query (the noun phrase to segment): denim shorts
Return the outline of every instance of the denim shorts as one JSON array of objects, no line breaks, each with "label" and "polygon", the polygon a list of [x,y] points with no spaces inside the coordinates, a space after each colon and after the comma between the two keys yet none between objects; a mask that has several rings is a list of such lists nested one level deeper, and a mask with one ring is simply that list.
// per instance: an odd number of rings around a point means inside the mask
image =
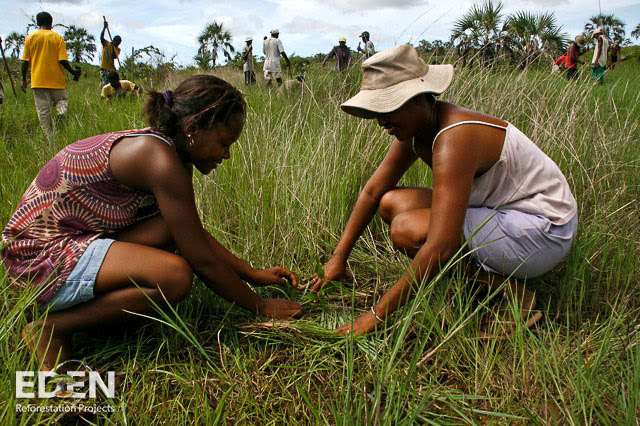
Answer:
[{"label": "denim shorts", "polygon": [[468,244],[472,259],[486,272],[519,278],[530,278],[542,275],[555,267],[568,253],[577,232],[578,219],[576,214],[568,223],[560,226],[554,225],[548,219],[539,215],[525,213],[510,209],[493,209],[480,207],[478,208],[468,208],[465,217],[463,232]]},{"label": "denim shorts", "polygon": [[53,311],[57,311],[69,308],[80,303],[85,302],[94,298],[94,284],[101,266],[111,245],[116,240],[105,238],[93,240],[87,248],[68,277],[51,299],[41,307]]}]

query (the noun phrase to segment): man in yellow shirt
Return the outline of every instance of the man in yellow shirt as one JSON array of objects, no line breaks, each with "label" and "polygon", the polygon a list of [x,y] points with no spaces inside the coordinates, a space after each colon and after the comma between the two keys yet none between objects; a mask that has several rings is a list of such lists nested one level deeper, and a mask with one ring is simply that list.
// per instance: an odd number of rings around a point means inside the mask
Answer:
[{"label": "man in yellow shirt", "polygon": [[105,21],[103,29],[100,35],[101,43],[103,47],[102,52],[102,57],[100,71],[102,86],[108,84],[107,74],[111,71],[117,72],[114,61],[119,55],[121,51],[119,47],[122,41],[120,36],[116,35],[111,42],[107,41],[104,37],[105,32],[108,27],[107,21]]},{"label": "man in yellow shirt", "polygon": [[39,30],[27,36],[24,45],[22,69],[22,90],[26,92],[27,84],[27,74],[31,66],[31,87],[34,94],[35,102],[39,120],[45,134],[48,138],[52,133],[55,127],[50,114],[51,105],[54,105],[59,116],[63,115],[67,112],[68,100],[68,93],[66,89],[66,79],[63,71],[63,67],[77,79],[81,73],[80,68],[73,69],[69,64],[65,44],[61,36],[52,31],[52,16],[46,12],[41,12],[36,15],[36,20]]},{"label": "man in yellow shirt", "polygon": [[142,88],[131,82],[127,80],[120,80],[118,73],[113,71],[108,73],[108,84],[104,86],[101,91],[101,95],[103,99],[108,99],[114,96],[125,96],[128,94],[132,96],[137,96],[142,92]]}]

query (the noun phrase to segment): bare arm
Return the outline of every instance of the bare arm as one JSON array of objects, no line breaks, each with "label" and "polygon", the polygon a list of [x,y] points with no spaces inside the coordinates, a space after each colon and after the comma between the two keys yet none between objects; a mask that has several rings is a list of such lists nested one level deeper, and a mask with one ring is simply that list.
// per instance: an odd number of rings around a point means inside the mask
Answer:
[{"label": "bare arm", "polygon": [[[405,303],[416,283],[431,280],[445,263],[453,256],[460,247],[461,231],[468,203],[473,179],[479,163],[477,145],[460,140],[453,140],[455,132],[451,131],[448,138],[439,139],[433,158],[433,179],[434,183],[432,207],[429,224],[428,238],[414,258],[409,268],[378,302],[374,307],[376,314],[382,318],[392,313],[400,306]],[[378,321],[371,312],[367,312],[355,321],[340,328],[338,332],[346,332],[365,333],[373,329]]]},{"label": "bare arm", "polygon": [[318,291],[329,281],[339,279],[344,273],[347,260],[356,242],[377,211],[382,196],[396,185],[400,179],[417,158],[408,142],[403,142],[396,139],[381,164],[367,182],[361,192],[331,258],[325,266],[324,271],[325,275],[324,280],[316,279],[311,282],[312,291]]},{"label": "bare arm", "polygon": [[117,144],[112,150],[110,164],[113,172],[120,182],[128,186],[148,190],[155,195],[163,218],[175,243],[195,272],[209,288],[225,299],[253,312],[262,313],[271,317],[286,318],[300,313],[299,305],[293,302],[283,301],[275,309],[271,300],[261,298],[241,278],[250,276],[253,269],[223,247],[204,229],[197,212],[191,179],[191,174],[181,162],[172,148],[150,136],[140,136]]},{"label": "bare arm", "polygon": [[30,64],[29,61],[23,60],[21,65],[22,81],[22,90],[25,91],[27,87],[27,76],[29,69]]},{"label": "bare arm", "polygon": [[105,20],[104,24],[103,29],[100,35],[100,39],[101,43],[103,46],[106,45],[107,41],[104,37],[105,32],[108,26],[107,22]]},{"label": "bare arm", "polygon": [[285,52],[283,51],[282,50],[281,54],[284,58],[286,62],[288,67],[290,67],[290,61]]}]

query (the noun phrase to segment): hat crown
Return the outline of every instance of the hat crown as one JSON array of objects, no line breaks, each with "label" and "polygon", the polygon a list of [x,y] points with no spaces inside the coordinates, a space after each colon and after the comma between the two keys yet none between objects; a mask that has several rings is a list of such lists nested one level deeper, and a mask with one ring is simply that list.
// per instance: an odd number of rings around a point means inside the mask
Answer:
[{"label": "hat crown", "polygon": [[362,63],[363,75],[361,90],[375,90],[389,87],[405,81],[422,77],[428,73],[429,67],[418,55],[417,50],[410,45],[401,45],[396,47],[384,50],[374,55]]}]

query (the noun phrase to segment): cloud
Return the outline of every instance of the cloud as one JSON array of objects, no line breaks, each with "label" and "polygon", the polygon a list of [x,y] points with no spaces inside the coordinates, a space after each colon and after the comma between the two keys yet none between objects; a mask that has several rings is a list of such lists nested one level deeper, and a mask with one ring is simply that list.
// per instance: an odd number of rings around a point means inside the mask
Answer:
[{"label": "cloud", "polygon": [[326,0],[327,3],[341,10],[350,12],[359,11],[363,13],[376,11],[382,9],[398,9],[411,8],[421,6],[425,6],[428,4],[428,0]]},{"label": "cloud", "polygon": [[77,5],[89,3],[91,2],[87,0],[47,0],[43,2],[42,1],[34,0],[26,0],[25,3],[38,3],[42,5],[42,8],[46,10],[46,5],[49,4],[73,4]]}]

